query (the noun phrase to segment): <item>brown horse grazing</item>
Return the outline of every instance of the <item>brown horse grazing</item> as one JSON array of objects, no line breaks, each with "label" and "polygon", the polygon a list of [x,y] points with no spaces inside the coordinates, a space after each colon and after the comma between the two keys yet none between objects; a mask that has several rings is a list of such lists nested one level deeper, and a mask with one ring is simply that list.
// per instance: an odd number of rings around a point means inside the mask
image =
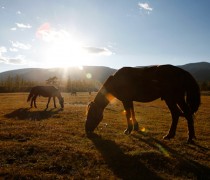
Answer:
[{"label": "brown horse grazing", "polygon": [[62,96],[61,95],[60,91],[53,86],[36,86],[32,88],[28,97],[27,102],[31,100],[31,107],[33,107],[33,103],[34,103],[34,107],[37,108],[36,104],[36,100],[37,96],[49,97],[48,98],[48,102],[46,106],[47,109],[50,102],[52,96],[53,97],[54,105],[55,109],[56,107],[55,97],[57,97],[59,100],[59,102],[61,106],[61,108],[64,108],[64,100]]},{"label": "brown horse grazing", "polygon": [[73,96],[77,96],[77,92],[76,91],[72,91],[71,94]]},{"label": "brown horse grazing", "polygon": [[138,130],[139,128],[135,116],[133,104],[133,101],[144,102],[150,102],[159,98],[165,101],[171,113],[172,117],[172,123],[170,129],[168,133],[163,139],[172,139],[175,135],[176,129],[179,117],[183,116],[187,119],[188,125],[188,129],[189,133],[188,142],[193,142],[193,138],[195,138],[193,115],[198,109],[200,104],[200,90],[198,85],[193,77],[186,71],[180,68],[170,65],[162,65],[160,66],[154,66],[150,67],[140,68],[125,67],[118,70],[114,75],[109,77],[103,85],[97,94],[93,102],[88,105],[87,119],[85,125],[85,129],[87,133],[93,132],[103,118],[103,111],[110,101],[110,97],[115,97],[121,101],[126,111],[127,125],[127,129],[123,132],[126,134],[130,134],[133,129]]}]

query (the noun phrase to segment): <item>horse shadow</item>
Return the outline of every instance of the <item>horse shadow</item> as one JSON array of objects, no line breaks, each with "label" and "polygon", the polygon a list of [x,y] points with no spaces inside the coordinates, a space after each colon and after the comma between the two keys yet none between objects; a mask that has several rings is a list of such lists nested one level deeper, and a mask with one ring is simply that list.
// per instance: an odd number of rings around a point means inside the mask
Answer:
[{"label": "horse shadow", "polygon": [[47,109],[46,109],[43,111],[30,111],[31,108],[20,108],[18,109],[13,111],[9,113],[4,115],[6,118],[10,118],[18,120],[37,120],[37,121],[50,118],[51,117],[55,114],[56,114],[63,110],[64,109],[51,109],[47,111]]},{"label": "horse shadow", "polygon": [[[188,159],[175,150],[169,147],[164,143],[145,134],[141,132],[138,133],[131,135],[131,138],[134,138],[148,145],[153,149],[159,150],[156,153],[155,151],[149,152],[140,152],[139,154],[133,155],[129,154],[125,154],[123,151],[114,141],[105,139],[96,134],[93,134],[88,137],[93,143],[98,151],[99,151],[110,169],[118,178],[123,179],[164,179],[158,175],[159,170],[168,174],[173,175],[180,178],[184,177],[188,177],[188,175],[192,175],[193,177],[197,177],[197,179],[210,179],[210,168],[206,166],[202,165],[195,161]],[[209,150],[200,146],[204,152]],[[169,165],[172,163],[176,165],[171,165]],[[177,167],[175,171],[174,166]],[[144,163],[147,162],[147,164]]]},{"label": "horse shadow", "polygon": [[124,153],[122,150],[114,141],[110,140],[103,139],[103,138],[96,134],[93,134],[87,137],[94,143],[94,144],[97,150],[100,152],[108,166],[117,177],[121,179],[125,179],[129,180],[129,179],[133,180],[134,179],[163,179],[149,169],[141,162],[134,156],[129,155]]},{"label": "horse shadow", "polygon": [[[167,146],[165,143],[154,138],[144,132],[139,131],[138,133],[132,134],[132,138],[135,138],[142,142],[143,142],[153,148],[160,152],[160,154],[164,155],[165,157],[169,157],[165,159],[167,160],[168,162],[171,156],[178,164],[178,166],[176,168],[176,172],[172,172],[173,173],[176,175],[177,172],[178,177],[180,174],[188,176],[189,174],[193,175],[197,179],[210,179],[210,168],[199,163],[184,156],[184,155],[177,151]],[[193,144],[186,144],[189,148],[194,149],[199,149],[199,151],[205,154],[210,150],[195,143]],[[156,168],[153,162],[153,168]],[[169,170],[170,168],[167,170],[169,171],[173,171],[174,170]],[[169,163],[173,163],[173,160],[172,162]]]}]

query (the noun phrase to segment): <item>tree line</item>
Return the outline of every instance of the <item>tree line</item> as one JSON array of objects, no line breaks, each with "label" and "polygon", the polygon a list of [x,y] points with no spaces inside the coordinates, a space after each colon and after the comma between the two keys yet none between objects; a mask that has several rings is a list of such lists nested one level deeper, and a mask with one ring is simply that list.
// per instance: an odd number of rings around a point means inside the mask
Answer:
[{"label": "tree line", "polygon": [[[22,78],[18,75],[17,75],[13,77],[9,75],[5,80],[1,80],[0,83],[0,93],[11,92],[29,92],[30,90],[33,86],[42,85],[52,85],[60,89],[60,91],[65,92],[89,92],[98,91],[101,85],[101,83],[95,80],[89,79],[82,79],[72,80],[70,76],[68,78],[64,80],[59,78],[55,76],[49,78],[44,82],[39,82],[29,81]],[[210,82],[208,81],[204,81],[202,82],[198,82],[201,91],[210,91]]]},{"label": "tree line", "polygon": [[0,83],[0,93],[13,92],[29,92],[32,87],[40,85],[52,85],[59,89],[60,91],[65,92],[89,92],[98,91],[101,85],[101,83],[95,80],[91,79],[71,79],[71,77],[69,77],[66,79],[59,79],[58,77],[54,76],[47,79],[46,80],[45,82],[39,82],[29,81],[22,78],[18,75],[17,75],[13,77],[12,76],[8,76],[5,80],[1,80]]},{"label": "tree line", "polygon": [[201,91],[210,91],[210,81],[202,81],[204,82],[199,82],[199,84]]}]

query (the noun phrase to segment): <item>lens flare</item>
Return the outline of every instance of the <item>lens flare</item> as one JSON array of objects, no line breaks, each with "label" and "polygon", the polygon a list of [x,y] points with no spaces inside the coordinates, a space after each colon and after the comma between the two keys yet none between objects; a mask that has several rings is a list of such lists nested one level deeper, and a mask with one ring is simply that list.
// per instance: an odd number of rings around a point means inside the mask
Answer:
[{"label": "lens flare", "polygon": [[86,75],[87,79],[91,79],[92,78],[92,74],[91,73],[87,73]]},{"label": "lens flare", "polygon": [[146,132],[146,128],[144,127],[139,130],[142,132]]},{"label": "lens flare", "polygon": [[110,102],[112,102],[114,98],[115,97],[111,94],[109,92],[106,96],[106,99]]},{"label": "lens flare", "polygon": [[169,157],[170,157],[170,155],[168,151],[161,145],[157,143],[155,145],[164,156]]}]

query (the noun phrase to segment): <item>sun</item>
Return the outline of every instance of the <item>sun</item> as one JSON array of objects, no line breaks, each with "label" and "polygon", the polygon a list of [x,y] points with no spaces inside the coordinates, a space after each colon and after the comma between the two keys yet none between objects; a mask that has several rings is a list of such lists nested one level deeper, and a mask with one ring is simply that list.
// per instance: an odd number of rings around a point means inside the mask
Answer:
[{"label": "sun", "polygon": [[45,50],[45,55],[44,60],[47,66],[50,67],[61,67],[78,66],[82,66],[83,64],[87,64],[89,59],[88,55],[85,51],[83,47],[84,47],[84,43],[83,43],[78,39],[74,37],[69,36],[67,37],[58,37],[49,43]]}]

